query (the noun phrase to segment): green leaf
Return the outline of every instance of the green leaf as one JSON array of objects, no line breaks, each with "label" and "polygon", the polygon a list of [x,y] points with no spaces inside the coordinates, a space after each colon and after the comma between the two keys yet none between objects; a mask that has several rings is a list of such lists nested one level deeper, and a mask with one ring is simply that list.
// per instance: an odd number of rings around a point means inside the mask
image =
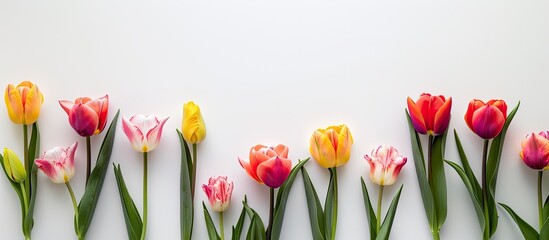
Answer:
[{"label": "green leaf", "polygon": [[128,192],[120,167],[120,165],[113,164],[114,168],[114,171],[121,200],[122,207],[129,239],[132,240],[136,240],[140,239],[142,231],[143,224],[138,210],[133,200]]},{"label": "green leaf", "polygon": [[374,210],[373,210],[369,195],[366,185],[362,177],[361,178],[361,183],[364,202],[367,217],[369,226],[370,238],[372,240],[376,239],[377,235],[377,229],[376,223],[377,225],[377,219]]},{"label": "green leaf", "polygon": [[376,240],[388,240],[392,226],[396,213],[397,208],[403,185],[401,185],[401,186],[396,194],[393,198],[388,210],[387,209],[387,214],[382,224]]},{"label": "green leaf", "polygon": [[325,216],[315,188],[307,172],[305,167],[302,167],[301,171],[304,184],[309,215],[310,223],[313,239],[318,240],[323,240],[327,238],[324,235],[324,220]]},{"label": "green leaf", "polygon": [[298,165],[294,166],[285,182],[281,185],[278,191],[276,201],[274,212],[273,222],[272,227],[271,238],[274,240],[279,240],[283,223],[284,215],[287,202],[292,186],[296,176],[303,166],[309,159],[308,158],[304,160],[299,160]]},{"label": "green leaf", "polygon": [[490,237],[494,234],[497,228],[498,222],[498,216],[496,203],[495,199],[497,178],[498,176],[499,166],[501,158],[501,154],[503,149],[505,136],[508,128],[516,113],[520,105],[520,101],[515,108],[511,112],[508,116],[502,130],[498,136],[492,140],[487,160],[486,170],[486,174],[487,180],[489,184],[488,198],[487,199],[488,211],[490,219]]},{"label": "green leaf", "polygon": [[[246,211],[244,206],[243,206],[239,217],[236,224],[237,225],[232,227],[232,240],[240,240],[243,228],[244,220],[245,222]],[[245,194],[243,204],[247,204],[247,198]]]},{"label": "green leaf", "polygon": [[419,184],[424,207],[428,220],[430,226],[432,231],[436,231],[436,212],[433,194],[432,194],[430,186],[428,182],[425,166],[424,156],[421,144],[418,133],[414,129],[410,116],[406,110],[406,115],[408,123],[412,146],[414,163]]},{"label": "green leaf", "polygon": [[545,219],[545,221],[541,229],[540,233],[539,240],[544,240],[549,239],[549,223],[548,219]]},{"label": "green leaf", "polygon": [[85,237],[92,221],[94,214],[101,192],[104,181],[110,161],[111,155],[113,149],[119,110],[118,110],[113,119],[106,133],[100,148],[95,166],[92,171],[83,195],[78,206],[79,215],[77,231],[79,236]]},{"label": "green leaf", "polygon": [[32,168],[30,178],[31,190],[31,194],[30,198],[28,211],[25,217],[24,222],[24,226],[23,228],[26,236],[31,236],[31,233],[34,223],[33,217],[36,199],[37,191],[37,171],[38,169],[36,165],[33,161]]},{"label": "green leaf", "polygon": [[211,216],[204,203],[205,202],[202,202],[204,215],[207,229],[208,233],[208,236],[210,240],[216,240],[221,239],[217,232],[216,228],[212,220]]},{"label": "green leaf", "polygon": [[431,189],[436,210],[435,209],[436,215],[437,225],[435,229],[437,233],[443,225],[446,219],[447,215],[447,193],[445,172],[444,165],[444,157],[446,141],[447,131],[443,134],[435,137],[433,142],[432,153],[431,165],[432,169],[432,184]]},{"label": "green leaf", "polygon": [[539,235],[533,227],[532,227],[521,218],[508,206],[502,203],[498,204],[503,207],[509,214],[513,219],[519,228],[525,239],[526,240],[538,240],[539,236]]},{"label": "green leaf", "polygon": [[249,240],[265,240],[266,238],[266,233],[264,225],[260,217],[255,210],[248,206],[246,202],[244,202],[244,206],[248,215],[251,219],[251,222],[248,231],[246,239]]},{"label": "green leaf", "polygon": [[[448,164],[456,171],[461,178],[464,184],[470,195],[477,217],[480,227],[481,230],[483,230],[485,226],[485,221],[483,209],[483,204],[480,199],[480,196],[475,195],[478,194],[483,194],[481,193],[477,193],[472,185],[470,180],[465,172],[460,166],[453,162],[449,161],[444,161]],[[473,178],[476,182],[476,180],[473,174]]]},{"label": "green leaf", "polygon": [[479,202],[482,202],[482,189],[473,172],[470,166],[469,162],[462,145],[459,137],[456,130],[454,130],[454,134],[457,147],[460,159],[463,166],[463,169],[472,186],[473,192],[475,193],[474,196],[478,199],[475,199]]},{"label": "green leaf", "polygon": [[542,214],[544,220],[547,221],[549,218],[549,197],[548,195],[544,203]]},{"label": "green leaf", "polygon": [[190,155],[190,151],[188,145],[184,139],[182,134],[178,129],[177,132],[180,142],[181,155],[180,186],[180,223],[181,239],[186,240],[190,240],[192,236],[193,225],[194,217],[194,206],[191,187],[191,180],[192,159]]}]

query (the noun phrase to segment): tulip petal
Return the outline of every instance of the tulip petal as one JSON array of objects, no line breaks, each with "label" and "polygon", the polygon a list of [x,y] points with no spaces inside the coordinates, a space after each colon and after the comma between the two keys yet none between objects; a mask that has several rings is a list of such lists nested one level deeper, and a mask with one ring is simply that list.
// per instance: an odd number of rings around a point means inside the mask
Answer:
[{"label": "tulip petal", "polygon": [[289,149],[288,147],[282,144],[278,144],[280,145],[275,146],[273,150],[275,151],[276,155],[281,157],[283,158],[287,158]]},{"label": "tulip petal", "polygon": [[471,100],[468,106],[468,108],[464,117],[466,123],[470,129],[474,132],[475,132],[473,126],[473,116],[476,110],[485,105],[485,104],[482,100],[474,99],[472,100]]},{"label": "tulip petal", "polygon": [[74,102],[67,100],[60,100],[58,101],[60,105],[67,114],[69,114],[74,105],[75,105]]},{"label": "tulip petal", "polygon": [[43,97],[41,93],[39,91],[37,86],[33,85],[26,96],[24,107],[25,114],[24,115],[24,124],[32,124],[37,121],[38,118],[40,113],[41,106],[43,102]]},{"label": "tulip petal", "polygon": [[290,160],[278,157],[276,157],[264,162],[259,165],[257,169],[257,174],[260,179],[269,187],[273,188],[277,188],[281,186],[287,178],[291,170],[292,164]]},{"label": "tulip petal", "polygon": [[250,164],[247,162],[239,158],[238,159],[240,164],[245,170],[249,176],[253,178],[253,179],[259,183],[263,183],[257,176],[257,175],[254,171],[255,168],[252,168]]},{"label": "tulip petal", "polygon": [[12,84],[9,84],[6,89],[5,94],[5,102],[7,107],[9,118],[10,116],[11,121],[17,124],[23,124],[24,119],[23,118],[24,113],[24,109],[21,96],[20,94]]},{"label": "tulip petal", "polygon": [[338,143],[336,153],[336,160],[335,167],[338,167],[347,163],[350,158],[351,148],[353,141],[352,135],[346,126],[343,126],[341,129],[340,134],[339,132],[337,143]]},{"label": "tulip petal", "polygon": [[314,159],[324,168],[330,168],[336,165],[335,158],[336,160],[336,153],[334,148],[330,140],[326,135],[321,132],[317,130],[313,134],[310,141],[310,152]]},{"label": "tulip petal", "polygon": [[69,122],[73,129],[81,136],[85,137],[92,136],[95,132],[99,123],[99,118],[95,111],[90,107],[86,105],[80,104],[75,104],[69,113]]},{"label": "tulip petal", "polygon": [[495,137],[500,133],[503,128],[506,118],[506,116],[497,108],[493,106],[489,105],[485,105],[474,112],[472,120],[473,127],[473,131],[479,136],[484,139],[491,139]]},{"label": "tulip petal", "polygon": [[95,130],[94,134],[97,134],[101,132],[105,128],[107,120],[108,110],[108,95],[104,95],[106,96],[96,99],[87,101],[84,104],[89,107],[95,112],[98,117],[98,122],[97,127]]},{"label": "tulip petal", "polygon": [[131,121],[124,117],[122,119],[122,124],[124,133],[125,133],[134,149],[135,150],[139,152],[145,152],[147,151],[143,151],[145,147],[143,143],[144,139],[144,135],[138,127],[134,125]]},{"label": "tulip petal", "polygon": [[452,99],[451,97],[443,103],[437,111],[435,117],[433,130],[436,135],[439,135],[445,132],[449,125],[450,119],[450,115],[452,103]]},{"label": "tulip petal", "polygon": [[150,130],[146,135],[147,139],[146,140],[148,147],[148,151],[152,151],[159,143],[161,138],[163,126],[169,118],[170,117],[165,117],[167,118],[161,119],[159,122],[157,119],[157,125]]},{"label": "tulip petal", "polygon": [[425,134],[427,133],[427,129],[424,118],[420,110],[410,97],[408,97],[407,102],[408,108],[414,129],[420,134]]}]

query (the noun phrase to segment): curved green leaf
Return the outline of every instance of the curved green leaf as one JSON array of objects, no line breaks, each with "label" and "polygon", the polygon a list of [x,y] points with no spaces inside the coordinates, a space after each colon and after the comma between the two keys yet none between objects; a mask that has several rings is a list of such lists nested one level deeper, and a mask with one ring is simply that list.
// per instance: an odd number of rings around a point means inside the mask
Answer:
[{"label": "curved green leaf", "polygon": [[403,185],[401,185],[401,186],[395,196],[394,196],[383,222],[377,236],[376,240],[388,240],[392,226],[396,213],[397,208],[402,189],[403,189]]},{"label": "curved green leaf", "polygon": [[[246,211],[244,206],[243,206],[239,217],[236,224],[237,225],[232,227],[232,240],[240,240],[243,228],[244,220],[245,222]],[[247,198],[245,194],[243,204],[247,204]]]},{"label": "curved green leaf", "polygon": [[521,218],[508,206],[502,203],[498,204],[503,207],[509,214],[513,219],[519,228],[525,239],[526,240],[538,240],[539,236],[539,235],[533,227],[532,227]]},{"label": "curved green leaf", "polygon": [[94,214],[101,192],[104,181],[110,161],[111,154],[113,149],[116,130],[117,121],[120,111],[118,110],[113,119],[106,133],[99,151],[95,167],[94,167],[87,184],[83,195],[78,206],[79,216],[77,230],[77,235],[85,237],[92,221]]},{"label": "curved green leaf", "polygon": [[244,202],[244,206],[248,215],[251,219],[251,222],[248,231],[246,239],[249,240],[265,240],[266,238],[266,233],[265,228],[263,222],[260,217],[255,210],[248,206],[246,202]]},{"label": "curved green leaf", "polygon": [[376,223],[377,225],[377,219],[374,210],[373,210],[369,195],[366,185],[362,177],[361,178],[361,182],[363,197],[367,217],[368,221],[370,235],[370,239],[372,240],[376,239],[377,235],[377,229]]},{"label": "curved green leaf", "polygon": [[549,223],[548,219],[545,219],[545,221],[541,229],[540,233],[539,240],[544,240],[549,239]]},{"label": "curved green leaf", "polygon": [[482,202],[481,195],[482,197],[482,189],[470,166],[469,162],[464,150],[458,134],[456,130],[454,130],[454,134],[457,147],[460,159],[463,166],[463,169],[467,177],[471,184],[472,189],[475,194],[473,195],[478,199],[475,199],[479,202]]},{"label": "curved green leaf", "polygon": [[446,141],[447,131],[443,134],[435,137],[433,142],[431,163],[432,169],[432,182],[431,189],[436,210],[435,209],[436,215],[437,225],[435,231],[439,232],[446,219],[447,215],[447,192],[445,172],[444,165],[444,158]]},{"label": "curved green leaf", "polygon": [[192,236],[193,225],[194,217],[194,206],[192,194],[191,178],[192,160],[189,149],[188,145],[184,139],[182,134],[178,129],[177,132],[180,142],[181,156],[180,179],[180,222],[181,240],[190,240]]},{"label": "curved green leaf", "polygon": [[211,216],[204,203],[203,201],[202,203],[203,207],[203,211],[207,229],[209,239],[212,240],[217,240],[221,239],[212,220]]},{"label": "curved green leaf", "polygon": [[274,212],[273,222],[272,227],[271,238],[274,240],[279,240],[282,227],[284,215],[288,197],[294,181],[296,176],[301,169],[301,167],[310,159],[308,158],[304,160],[299,160],[297,165],[294,166],[285,182],[281,185],[278,191],[276,201]]},{"label": "curved green leaf", "polygon": [[119,165],[113,164],[114,168],[114,171],[121,200],[122,208],[126,225],[129,240],[136,240],[140,239],[142,231],[143,224],[138,210],[135,204],[128,191]]},{"label": "curved green leaf", "polygon": [[323,240],[327,238],[324,235],[324,220],[325,216],[315,188],[307,172],[305,167],[302,167],[301,171],[304,184],[309,215],[310,223],[313,239],[318,240]]}]

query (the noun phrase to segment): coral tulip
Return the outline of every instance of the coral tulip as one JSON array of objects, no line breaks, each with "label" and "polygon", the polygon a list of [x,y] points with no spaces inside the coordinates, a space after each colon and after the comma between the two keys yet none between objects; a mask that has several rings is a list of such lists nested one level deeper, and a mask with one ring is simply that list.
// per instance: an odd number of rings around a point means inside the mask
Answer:
[{"label": "coral tulip", "polygon": [[149,115],[136,115],[128,119],[124,117],[122,123],[124,132],[130,141],[135,151],[142,152],[148,152],[153,150],[159,143],[161,136],[163,127],[169,117],[159,119],[155,116]]},{"label": "coral tulip", "polygon": [[206,135],[206,129],[205,125],[199,106],[194,103],[195,102],[190,101],[184,105],[184,115],[182,127],[182,132],[184,137],[186,141],[192,144],[196,144],[202,142]]},{"label": "coral tulip", "polygon": [[525,139],[521,144],[522,150],[520,153],[520,156],[526,165],[531,168],[537,170],[543,170],[549,168],[549,132],[541,132],[538,134],[532,133],[527,135]]},{"label": "coral tulip", "polygon": [[4,148],[4,153],[3,160],[4,168],[8,176],[12,181],[16,182],[21,183],[25,181],[27,177],[27,174],[25,168],[21,162],[18,156],[11,150],[7,148]]},{"label": "coral tulip", "polygon": [[206,194],[211,205],[213,210],[217,212],[223,212],[229,207],[232,193],[234,185],[232,181],[228,180],[226,176],[220,176],[216,177],[210,177],[208,184],[203,184],[202,188],[205,193]]},{"label": "coral tulip", "polygon": [[65,111],[68,114],[69,122],[73,129],[81,136],[86,137],[101,133],[106,125],[108,110],[108,94],[103,97],[93,100],[87,97],[78,98],[73,102],[66,100],[60,100],[59,102],[61,106]]},{"label": "coral tulip", "polygon": [[504,100],[491,100],[486,103],[482,101],[477,99],[473,99],[469,104],[467,111],[464,118],[469,128],[480,137],[484,139],[491,139],[497,136],[502,130],[506,120],[507,116],[507,106]]},{"label": "coral tulip", "polygon": [[350,158],[350,153],[353,140],[351,133],[346,125],[340,125],[338,126],[331,126],[325,129],[318,129],[313,134],[310,141],[310,152],[313,157],[322,167],[327,168],[337,167],[347,163]]},{"label": "coral tulip", "polygon": [[263,183],[269,187],[273,188],[277,188],[282,185],[289,175],[292,167],[292,162],[287,158],[288,152],[288,147],[284,145],[280,144],[274,147],[267,147],[263,145],[257,145],[250,149],[249,162],[246,162],[239,158],[240,165],[247,171],[248,175],[258,182]]},{"label": "coral tulip", "polygon": [[370,166],[370,179],[375,183],[379,185],[385,186],[394,184],[402,168],[407,161],[407,157],[400,156],[397,149],[391,146],[380,146],[371,152],[371,156],[365,155],[364,157],[368,162]]},{"label": "coral tulip", "polygon": [[74,156],[78,143],[76,141],[73,145],[65,149],[58,147],[45,152],[41,157],[35,160],[37,166],[45,175],[49,177],[52,182],[57,183],[66,183],[75,175]]},{"label": "coral tulip", "polygon": [[446,99],[443,95],[433,96],[427,93],[423,93],[415,103],[409,96],[407,100],[407,103],[412,123],[416,131],[420,134],[438,135],[442,134],[447,130],[450,120],[450,115],[452,103],[452,98]]},{"label": "coral tulip", "polygon": [[5,101],[10,119],[16,124],[21,124],[28,125],[32,124],[37,121],[43,101],[43,96],[36,85],[29,81],[24,81],[15,87],[11,84],[8,85],[5,92]]}]

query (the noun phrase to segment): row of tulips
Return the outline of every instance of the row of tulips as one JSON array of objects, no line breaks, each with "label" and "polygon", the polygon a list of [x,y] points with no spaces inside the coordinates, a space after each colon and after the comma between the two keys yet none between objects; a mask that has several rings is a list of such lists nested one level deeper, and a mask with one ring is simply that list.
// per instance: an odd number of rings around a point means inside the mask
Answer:
[{"label": "row of tulips", "polygon": [[[507,106],[504,100],[492,100],[485,102],[475,99],[471,101],[464,117],[467,126],[477,135],[484,140],[481,182],[473,173],[457,132],[453,131],[462,165],[445,160],[446,139],[451,116],[452,98],[422,94],[417,101],[408,98],[406,115],[408,120],[415,167],[427,219],[434,239],[440,239],[440,231],[445,221],[447,209],[446,182],[444,163],[450,165],[461,178],[470,194],[484,239],[490,239],[496,231],[498,216],[495,197],[497,176],[505,135],[519,105],[507,115]],[[20,199],[22,215],[22,229],[25,239],[31,239],[34,207],[38,185],[36,175],[38,168],[55,183],[64,183],[70,195],[75,213],[75,232],[78,239],[84,239],[91,223],[108,167],[114,141],[118,111],[114,117],[105,135],[95,163],[92,169],[90,137],[101,133],[107,127],[109,95],[97,99],[79,98],[74,101],[60,100],[59,103],[68,116],[69,123],[76,133],[86,139],[87,163],[85,191],[79,203],[69,182],[75,173],[74,158],[78,142],[66,148],[56,147],[39,155],[39,134],[37,122],[43,100],[42,94],[34,83],[25,81],[16,86],[9,84],[4,95],[9,116],[12,122],[23,126],[24,158],[22,162],[13,150],[5,148],[0,161],[9,182]],[[338,214],[338,185],[337,168],[349,162],[353,138],[346,124],[315,130],[310,139],[310,154],[320,166],[328,170],[330,178],[323,207],[305,165],[309,159],[299,160],[295,166],[288,156],[289,148],[283,144],[272,146],[258,144],[250,149],[248,159],[237,158],[240,165],[253,180],[268,187],[270,194],[269,216],[266,227],[261,217],[249,204],[245,196],[240,216],[232,229],[231,239],[240,239],[244,231],[244,223],[249,219],[245,239],[279,239],[288,197],[296,176],[301,173],[305,189],[310,220],[311,233],[314,239],[335,239]],[[168,119],[149,115],[137,115],[130,118],[122,117],[122,129],[135,151],[142,153],[144,167],[143,178],[143,203],[141,214],[127,189],[120,165],[113,165],[118,188],[129,239],[145,239],[147,227],[147,178],[148,152],[154,150],[160,141],[164,125]],[[407,163],[407,157],[401,156],[396,148],[383,144],[364,157],[370,167],[370,180],[379,186],[377,208],[374,209],[366,183],[361,179],[363,196],[371,239],[389,239],[403,185],[395,194],[385,216],[380,213],[384,187],[395,184],[401,168]],[[181,148],[180,212],[181,222],[181,239],[192,239],[195,184],[197,164],[197,145],[205,139],[206,129],[199,107],[190,101],[184,107],[182,131],[177,130]],[[514,219],[525,239],[549,239],[549,198],[543,203],[542,182],[543,170],[549,168],[549,132],[530,133],[522,143],[521,157],[527,166],[538,171],[538,196],[539,232],[526,223],[507,205],[499,203]],[[212,210],[219,213],[219,223],[216,227],[206,205],[202,203],[209,239],[225,239],[223,212],[229,208],[234,184],[226,176],[210,177],[208,184],[201,185]],[[427,157],[425,157],[420,135],[427,135]],[[33,126],[29,140],[28,126]]]}]

